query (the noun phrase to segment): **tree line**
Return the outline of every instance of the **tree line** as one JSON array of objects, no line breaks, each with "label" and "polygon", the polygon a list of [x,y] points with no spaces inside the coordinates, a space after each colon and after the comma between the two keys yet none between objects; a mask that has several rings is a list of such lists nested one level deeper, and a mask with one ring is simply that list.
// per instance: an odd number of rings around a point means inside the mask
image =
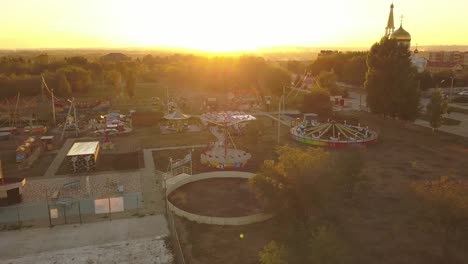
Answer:
[{"label": "tree line", "polygon": [[101,60],[91,61],[82,56],[77,56],[46,62],[32,58],[27,59],[22,57],[0,57],[0,96],[11,96],[20,91],[28,95],[37,94],[40,90],[40,74],[44,75],[50,87],[55,87],[57,94],[63,96],[74,94],[86,94],[92,89],[101,89],[103,84],[112,87],[116,92],[125,93],[130,97],[134,95],[136,82],[160,82],[171,87],[185,87],[189,89],[197,89],[205,91],[227,91],[231,89],[253,89],[262,94],[277,95],[282,93],[282,87],[291,83],[291,71],[277,63],[268,61],[263,58],[252,56],[230,57],[209,57],[175,54],[171,56],[158,56],[146,55],[142,57],[113,61],[105,61]]}]

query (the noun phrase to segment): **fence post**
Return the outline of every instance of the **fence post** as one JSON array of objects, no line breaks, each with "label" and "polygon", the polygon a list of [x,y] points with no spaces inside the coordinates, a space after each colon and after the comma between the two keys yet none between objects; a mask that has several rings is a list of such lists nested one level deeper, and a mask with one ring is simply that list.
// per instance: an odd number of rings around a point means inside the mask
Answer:
[{"label": "fence post", "polygon": [[79,199],[78,204],[79,216],[80,220],[80,224],[82,224],[82,220],[81,209],[81,202]]},{"label": "fence post", "polygon": [[137,212],[139,215],[139,197],[137,194],[136,198],[137,204]]},{"label": "fence post", "polygon": [[64,214],[64,218],[65,224],[67,224],[66,209],[65,205],[63,205]]},{"label": "fence post", "polygon": [[19,210],[19,206],[18,205],[16,206],[17,212],[17,217],[18,227],[21,228],[21,223]]},{"label": "fence post", "polygon": [[109,218],[111,222],[112,220],[111,207],[110,198],[109,196],[108,200],[109,214]]},{"label": "fence post", "polygon": [[49,227],[52,227],[52,223],[50,211],[50,206],[47,202],[48,217],[49,221]]}]

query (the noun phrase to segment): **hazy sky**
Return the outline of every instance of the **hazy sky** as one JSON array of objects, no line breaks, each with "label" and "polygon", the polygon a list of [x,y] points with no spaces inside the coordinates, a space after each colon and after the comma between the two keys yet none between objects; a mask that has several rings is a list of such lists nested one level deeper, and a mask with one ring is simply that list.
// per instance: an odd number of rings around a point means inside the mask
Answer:
[{"label": "hazy sky", "polygon": [[[129,0],[0,0],[0,48],[51,48],[96,47],[170,46],[211,51],[229,51],[288,45],[307,46],[368,47],[382,36],[386,25],[391,1],[385,0],[281,0]],[[468,7],[468,0],[395,0],[395,23],[399,26],[399,15],[404,15],[403,27],[412,34],[412,44],[427,45],[468,45],[468,20],[466,14]]]}]

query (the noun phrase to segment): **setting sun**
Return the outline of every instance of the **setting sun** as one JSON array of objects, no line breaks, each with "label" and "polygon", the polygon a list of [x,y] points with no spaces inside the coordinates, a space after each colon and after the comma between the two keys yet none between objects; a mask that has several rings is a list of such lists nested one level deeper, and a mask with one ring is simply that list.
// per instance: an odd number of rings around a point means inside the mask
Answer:
[{"label": "setting sun", "polygon": [[[3,26],[0,30],[0,48],[65,48],[88,47],[175,47],[208,51],[236,51],[277,46],[320,46],[367,47],[381,37],[388,13],[390,1],[379,1],[363,0],[351,1],[335,0],[314,2],[297,0],[291,1],[212,1],[208,0],[196,1],[157,1],[143,0],[127,1],[93,0],[70,1],[48,0],[38,1],[17,0],[2,3],[3,14],[0,20]],[[395,16],[405,15],[405,28],[411,31],[415,42],[424,45],[463,44],[468,42],[467,36],[456,30],[451,30],[456,25],[460,28],[466,27],[468,22],[463,19],[462,10],[466,10],[466,2],[462,0],[453,0],[450,6],[425,5],[427,1],[416,1],[396,3]],[[424,4],[424,13],[420,8]]]}]

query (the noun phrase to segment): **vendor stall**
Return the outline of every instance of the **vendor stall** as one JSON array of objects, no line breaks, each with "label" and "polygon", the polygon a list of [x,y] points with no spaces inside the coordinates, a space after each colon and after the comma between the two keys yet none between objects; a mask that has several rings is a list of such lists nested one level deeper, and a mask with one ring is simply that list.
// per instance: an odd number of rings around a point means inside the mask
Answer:
[{"label": "vendor stall", "polygon": [[26,183],[26,178],[11,178],[5,179],[3,176],[2,166],[2,162],[0,159],[0,206],[6,206],[21,203],[22,199],[23,188]]},{"label": "vendor stall", "polygon": [[54,136],[43,136],[39,139],[41,140],[42,147],[44,151],[48,150],[52,150],[53,148],[53,140]]},{"label": "vendor stall", "polygon": [[91,171],[95,169],[99,153],[100,147],[99,141],[94,141],[90,142],[78,142],[74,143],[67,154],[67,158],[69,165],[71,171],[76,172],[80,172]]}]

